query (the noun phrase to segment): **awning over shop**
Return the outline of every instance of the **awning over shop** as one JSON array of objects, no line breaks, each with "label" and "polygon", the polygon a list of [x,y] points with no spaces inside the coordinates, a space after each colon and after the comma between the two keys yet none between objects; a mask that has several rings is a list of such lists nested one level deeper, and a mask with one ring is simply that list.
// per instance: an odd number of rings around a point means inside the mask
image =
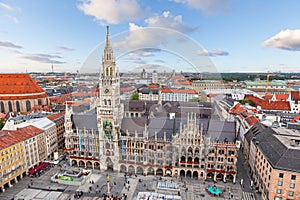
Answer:
[{"label": "awning over shop", "polygon": [[29,174],[33,174],[40,171],[40,170],[49,165],[50,164],[46,162],[42,162],[42,163],[35,167],[29,171]]}]

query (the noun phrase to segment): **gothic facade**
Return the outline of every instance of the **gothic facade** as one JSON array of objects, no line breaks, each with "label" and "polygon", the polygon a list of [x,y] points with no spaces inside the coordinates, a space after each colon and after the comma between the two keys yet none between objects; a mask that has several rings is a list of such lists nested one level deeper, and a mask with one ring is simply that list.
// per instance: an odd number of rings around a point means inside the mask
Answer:
[{"label": "gothic facade", "polygon": [[110,44],[109,31],[107,28],[106,43],[102,60],[102,72],[99,78],[100,96],[93,100],[89,108],[83,112],[77,112],[71,107],[66,107],[65,122],[65,136],[66,150],[70,164],[80,167],[104,170],[110,170],[132,174],[176,176],[227,181],[235,181],[238,143],[236,137],[235,122],[220,120],[216,114],[213,103],[201,102],[163,102],[160,91],[158,101],[128,101],[124,102],[120,100],[120,77],[117,70],[113,50]]}]

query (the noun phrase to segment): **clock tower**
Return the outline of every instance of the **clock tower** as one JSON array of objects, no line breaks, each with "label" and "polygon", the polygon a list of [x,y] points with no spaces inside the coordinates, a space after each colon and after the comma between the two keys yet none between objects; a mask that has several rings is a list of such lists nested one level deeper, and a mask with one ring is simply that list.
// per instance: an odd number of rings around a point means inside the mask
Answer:
[{"label": "clock tower", "polygon": [[99,82],[99,92],[100,90],[99,103],[97,109],[97,118],[98,122],[99,138],[100,168],[103,170],[108,170],[119,171],[119,156],[120,152],[118,142],[120,135],[120,131],[123,114],[123,107],[120,102],[120,77],[116,67],[115,57],[114,56],[112,47],[110,43],[109,27],[107,26],[106,42],[102,59],[102,69],[100,73]]}]

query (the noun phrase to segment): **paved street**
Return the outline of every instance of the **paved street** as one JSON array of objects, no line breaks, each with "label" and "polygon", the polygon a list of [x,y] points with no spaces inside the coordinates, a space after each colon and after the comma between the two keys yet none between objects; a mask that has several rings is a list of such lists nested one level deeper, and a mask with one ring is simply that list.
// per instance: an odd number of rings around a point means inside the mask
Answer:
[{"label": "paved street", "polygon": [[[110,175],[110,194],[116,197],[120,197],[123,195],[127,195],[127,200],[136,199],[139,192],[156,192],[164,194],[170,194],[171,192],[159,190],[156,189],[158,182],[173,183],[177,184],[180,189],[180,193],[183,200],[212,200],[216,199],[255,200],[254,195],[250,187],[250,180],[246,171],[242,165],[243,159],[240,160],[242,161],[238,163],[239,167],[238,179],[236,184],[220,182],[216,183],[200,180],[194,180],[187,178],[185,179],[168,177],[150,176],[127,176],[126,180],[128,184],[125,184],[125,174],[108,172],[101,172],[94,169],[91,176],[83,186],[68,186],[50,182],[50,177],[61,170],[58,165],[46,172],[40,177],[36,178],[26,177],[17,184],[15,184],[12,188],[8,188],[5,193],[0,193],[0,199],[6,200],[7,199],[13,199],[18,193],[25,196],[33,193],[36,191],[30,189],[24,190],[29,187],[31,188],[40,188],[44,190],[36,190],[38,196],[47,195],[51,196],[60,195],[58,199],[74,199],[74,195],[76,191],[82,191],[83,195],[81,199],[91,200],[102,199],[103,194],[107,191],[107,175]],[[212,184],[221,188],[223,192],[221,197],[214,197],[209,195],[206,191],[207,186]],[[242,178],[244,181],[244,188],[241,187],[240,182]],[[239,153],[239,158],[241,158],[241,153]],[[24,193],[20,193],[21,190]]]},{"label": "paved street", "polygon": [[261,200],[260,195],[257,195],[253,189],[251,187],[251,179],[249,174],[249,170],[243,154],[242,150],[239,150],[238,153],[238,161],[237,166],[238,170],[237,177],[237,184],[241,184],[241,180],[243,179],[242,183],[244,184],[242,185],[241,185],[243,193],[243,199],[241,200],[256,200],[254,199]]}]

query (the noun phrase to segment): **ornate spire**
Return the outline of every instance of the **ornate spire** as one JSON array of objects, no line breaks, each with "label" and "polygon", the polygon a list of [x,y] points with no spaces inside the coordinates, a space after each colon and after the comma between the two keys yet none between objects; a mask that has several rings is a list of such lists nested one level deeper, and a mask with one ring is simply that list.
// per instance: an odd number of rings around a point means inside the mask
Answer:
[{"label": "ornate spire", "polygon": [[106,47],[104,48],[111,48],[110,43],[110,39],[109,30],[109,26],[107,26],[106,40]]}]

